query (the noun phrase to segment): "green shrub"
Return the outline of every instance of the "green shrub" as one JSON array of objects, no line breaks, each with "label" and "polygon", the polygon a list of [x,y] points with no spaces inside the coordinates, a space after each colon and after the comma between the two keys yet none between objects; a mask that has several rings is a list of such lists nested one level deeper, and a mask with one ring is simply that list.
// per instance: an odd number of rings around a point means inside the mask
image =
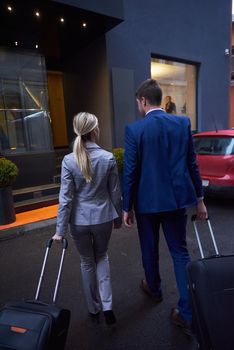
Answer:
[{"label": "green shrub", "polygon": [[16,179],[16,178],[18,174],[18,168],[12,161],[8,160],[5,158],[0,158],[0,187],[4,187],[11,186]]},{"label": "green shrub", "polygon": [[116,161],[119,173],[120,172],[124,171],[123,170],[124,162],[124,149],[122,148],[114,148],[113,150],[112,148],[112,153],[114,154]]}]

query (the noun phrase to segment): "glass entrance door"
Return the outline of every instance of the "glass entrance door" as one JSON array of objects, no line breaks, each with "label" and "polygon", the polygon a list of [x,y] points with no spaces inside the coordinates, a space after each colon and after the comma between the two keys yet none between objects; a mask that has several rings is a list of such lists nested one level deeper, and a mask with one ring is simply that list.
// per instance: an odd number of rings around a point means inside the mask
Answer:
[{"label": "glass entrance door", "polygon": [[44,59],[41,55],[28,52],[11,51],[0,48],[0,152],[3,154],[10,154],[30,152],[42,152],[52,150],[52,142],[50,121],[48,107],[48,99],[46,73]]}]

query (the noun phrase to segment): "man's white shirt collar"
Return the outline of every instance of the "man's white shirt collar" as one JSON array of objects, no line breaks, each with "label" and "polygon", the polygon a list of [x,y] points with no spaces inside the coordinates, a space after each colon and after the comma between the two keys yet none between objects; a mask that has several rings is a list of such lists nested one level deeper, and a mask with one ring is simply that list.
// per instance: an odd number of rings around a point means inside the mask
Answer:
[{"label": "man's white shirt collar", "polygon": [[146,111],[148,112],[144,115],[147,116],[147,114],[153,111],[158,110],[164,111],[164,109],[162,108],[158,108],[160,107],[151,109],[148,111]]}]

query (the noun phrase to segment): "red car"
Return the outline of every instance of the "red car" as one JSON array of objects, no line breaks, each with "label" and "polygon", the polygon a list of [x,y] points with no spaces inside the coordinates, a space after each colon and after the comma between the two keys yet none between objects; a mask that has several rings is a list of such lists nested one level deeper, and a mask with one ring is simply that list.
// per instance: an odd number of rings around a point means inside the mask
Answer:
[{"label": "red car", "polygon": [[214,131],[204,132],[198,133],[193,135],[194,139],[194,143],[195,151],[197,155],[197,161],[200,171],[201,176],[203,181],[203,186],[216,186],[220,187],[227,186],[234,186],[234,130],[220,130],[218,131]]}]

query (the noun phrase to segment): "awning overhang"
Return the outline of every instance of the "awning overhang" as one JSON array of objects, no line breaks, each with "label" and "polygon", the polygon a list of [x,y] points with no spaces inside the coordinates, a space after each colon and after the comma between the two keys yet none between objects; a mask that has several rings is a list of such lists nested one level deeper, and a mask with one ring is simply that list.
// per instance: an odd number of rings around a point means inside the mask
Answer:
[{"label": "awning overhang", "polygon": [[[46,1],[18,0],[12,0],[8,1],[2,1],[0,10],[1,14],[0,29],[0,46],[33,50],[37,50],[45,55],[48,59],[57,60],[62,60],[69,53],[76,52],[89,44],[123,21],[121,1],[117,0],[118,5],[115,10],[111,10],[110,6],[103,6],[109,2],[103,0],[99,2],[95,1],[84,1],[74,1],[52,0]],[[9,9],[10,5],[11,11]]]}]

